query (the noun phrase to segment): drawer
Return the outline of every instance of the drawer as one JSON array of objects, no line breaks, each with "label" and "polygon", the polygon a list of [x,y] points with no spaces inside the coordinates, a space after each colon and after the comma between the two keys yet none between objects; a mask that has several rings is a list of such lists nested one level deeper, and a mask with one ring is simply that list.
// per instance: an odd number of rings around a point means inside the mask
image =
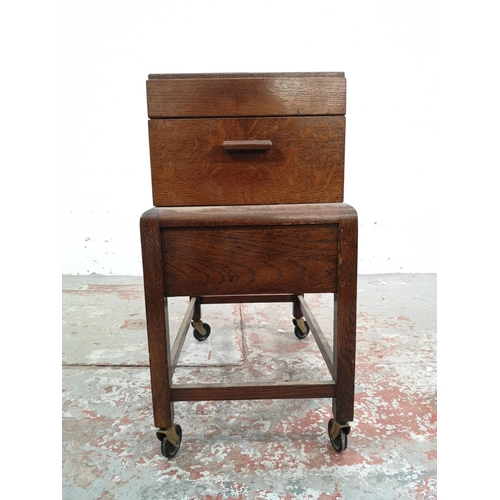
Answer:
[{"label": "drawer", "polygon": [[338,224],[308,225],[193,228],[175,228],[163,229],[161,234],[164,272],[165,294],[169,296],[185,296],[257,294],[282,293],[332,293],[337,292]]},{"label": "drawer", "polygon": [[[149,120],[150,149],[153,191],[154,206],[202,206],[311,203],[331,203],[343,201],[345,130],[345,118],[341,116],[309,116],[303,117],[172,119]],[[251,149],[256,146],[264,149]]]}]

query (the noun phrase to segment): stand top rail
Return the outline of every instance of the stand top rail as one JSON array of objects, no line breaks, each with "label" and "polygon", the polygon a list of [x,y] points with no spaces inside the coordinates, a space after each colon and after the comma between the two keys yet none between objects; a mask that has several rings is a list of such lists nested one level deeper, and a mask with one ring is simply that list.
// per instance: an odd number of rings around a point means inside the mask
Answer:
[{"label": "stand top rail", "polygon": [[325,203],[321,204],[273,205],[214,206],[206,207],[161,207],[151,208],[142,215],[141,219],[157,219],[160,227],[198,227],[243,226],[314,224],[325,224],[338,223],[347,219],[357,219],[356,210],[350,205],[343,203]]}]

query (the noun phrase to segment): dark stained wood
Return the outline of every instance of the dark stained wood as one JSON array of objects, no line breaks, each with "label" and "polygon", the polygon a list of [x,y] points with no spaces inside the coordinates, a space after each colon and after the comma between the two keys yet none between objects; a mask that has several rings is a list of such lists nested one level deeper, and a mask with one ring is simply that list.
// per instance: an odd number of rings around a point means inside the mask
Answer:
[{"label": "dark stained wood", "polygon": [[281,294],[277,295],[271,294],[263,294],[259,295],[228,295],[206,296],[199,297],[200,304],[207,304],[248,303],[264,303],[287,302],[292,302],[295,296],[288,294]]},{"label": "dark stained wood", "polygon": [[336,292],[338,225],[296,225],[291,226],[239,227],[222,229],[217,228],[171,229],[162,231],[162,243],[165,255],[164,267],[165,293],[169,296],[229,295],[246,294],[301,293]]},{"label": "dark stained wood", "polygon": [[[337,354],[338,326],[338,294],[334,294],[333,299],[333,359],[334,366],[333,373],[333,378],[335,382],[337,379],[337,372],[338,358]],[[335,410],[335,400],[332,407]],[[332,413],[335,415],[335,411]]]},{"label": "dark stained wood", "polygon": [[350,205],[343,203],[333,204],[269,205],[260,206],[256,205],[244,206],[172,207],[159,207],[150,209],[147,213],[159,219],[160,228],[181,228],[224,227],[273,226],[281,225],[290,226],[298,225],[333,224],[339,223],[343,218],[355,216],[356,212]]},{"label": "dark stained wood", "polygon": [[209,78],[204,78],[197,75],[177,77],[173,75],[168,78],[150,78],[147,82],[148,116],[152,118],[190,117],[273,116],[325,115],[345,115],[346,80],[337,73],[313,75],[303,74],[283,74],[246,76],[214,75]]},{"label": "dark stained wood", "polygon": [[337,318],[336,322],[337,332],[336,358],[337,362],[337,375],[336,382],[338,386],[337,398],[333,404],[332,410],[338,423],[343,424],[353,420],[354,414],[356,335],[357,281],[357,268],[358,220],[356,214],[352,214],[340,222],[339,228],[340,236],[339,240],[338,271]]},{"label": "dark stained wood", "polygon": [[222,145],[223,149],[227,151],[256,151],[269,150],[272,146],[272,141],[268,140],[237,140],[233,141],[229,140],[225,140]]},{"label": "dark stained wood", "polygon": [[301,293],[293,296],[293,316],[295,319],[299,319],[303,317],[303,314],[300,301],[299,296],[304,294]]},{"label": "dark stained wood", "polygon": [[335,397],[336,391],[336,387],[333,381],[324,381],[319,382],[306,382],[272,383],[272,382],[257,384],[258,383],[240,384],[199,384],[181,385],[176,384],[172,386],[172,395],[175,401],[206,401],[229,400],[286,399],[313,398],[331,398]]},{"label": "dark stained wood", "polygon": [[[345,117],[340,116],[327,117],[212,119],[149,120],[150,150],[154,206],[191,206],[308,203],[330,203],[343,201]],[[224,149],[225,141],[261,141],[272,141],[272,147],[266,151],[262,149],[230,151]]]},{"label": "dark stained wood", "polygon": [[163,274],[158,271],[162,269],[162,255],[159,225],[154,213],[150,211],[141,216],[140,223],[146,314],[151,383],[154,418],[155,425],[160,428],[167,428],[171,426],[174,418],[174,409],[171,396],[170,384],[172,373],[170,355],[170,346],[168,324],[168,303],[164,296]]},{"label": "dark stained wood", "polygon": [[196,297],[195,306],[193,314],[193,321],[201,321],[202,315],[201,307],[202,303],[202,298],[200,297]]}]

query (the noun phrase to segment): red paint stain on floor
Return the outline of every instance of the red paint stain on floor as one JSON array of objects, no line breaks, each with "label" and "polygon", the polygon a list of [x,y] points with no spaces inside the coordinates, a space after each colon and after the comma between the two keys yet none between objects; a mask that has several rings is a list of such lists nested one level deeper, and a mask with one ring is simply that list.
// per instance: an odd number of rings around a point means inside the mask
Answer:
[{"label": "red paint stain on floor", "polygon": [[338,489],[338,485],[336,482],[335,487],[335,491],[331,494],[323,493],[319,496],[317,500],[338,500],[342,498],[342,496]]},{"label": "red paint stain on floor", "polygon": [[144,295],[141,287],[137,285],[110,285],[90,284],[84,289],[66,289],[62,290],[63,294],[77,295],[81,296],[101,294],[116,294],[119,299],[126,300],[132,300],[141,298]]},{"label": "red paint stain on floor", "polygon": [[139,330],[147,329],[146,328],[146,321],[143,319],[127,319],[120,327],[120,329]]}]

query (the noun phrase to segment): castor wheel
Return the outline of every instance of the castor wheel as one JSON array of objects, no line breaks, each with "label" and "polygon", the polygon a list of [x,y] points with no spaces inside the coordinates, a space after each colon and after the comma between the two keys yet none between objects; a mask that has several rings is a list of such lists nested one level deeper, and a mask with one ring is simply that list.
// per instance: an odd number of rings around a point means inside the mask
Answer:
[{"label": "castor wheel", "polygon": [[328,421],[328,432],[331,443],[335,451],[339,453],[343,451],[347,448],[348,442],[347,436],[350,431],[350,427],[347,425],[341,425],[335,422],[333,418]]},{"label": "castor wheel", "polygon": [[169,459],[175,457],[180,448],[182,440],[182,430],[180,426],[176,424],[168,429],[164,430],[159,430],[156,435],[161,442],[161,452],[163,456]]},{"label": "castor wheel", "polygon": [[193,334],[196,340],[201,341],[202,341],[206,340],[209,336],[211,332],[211,328],[209,324],[201,322],[202,321],[194,321],[192,322],[193,330]]},{"label": "castor wheel", "polygon": [[307,323],[304,319],[305,318],[301,318],[297,319],[293,319],[293,323],[295,326],[294,333],[297,338],[302,339],[306,338],[308,335],[310,331],[309,325]]}]

